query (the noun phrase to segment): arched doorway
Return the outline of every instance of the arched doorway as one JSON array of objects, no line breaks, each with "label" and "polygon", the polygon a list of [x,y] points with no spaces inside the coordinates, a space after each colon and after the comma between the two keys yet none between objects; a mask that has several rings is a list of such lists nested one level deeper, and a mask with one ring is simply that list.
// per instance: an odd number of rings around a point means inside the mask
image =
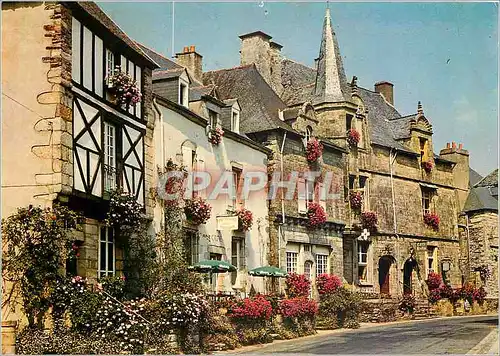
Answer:
[{"label": "arched doorway", "polygon": [[383,256],[379,259],[378,268],[379,274],[379,278],[380,294],[390,295],[390,268],[393,262],[394,262],[394,258],[390,256]]},{"label": "arched doorway", "polygon": [[413,271],[416,266],[416,261],[411,257],[405,261],[403,268],[403,293],[406,294],[411,294],[412,292],[412,273]]}]

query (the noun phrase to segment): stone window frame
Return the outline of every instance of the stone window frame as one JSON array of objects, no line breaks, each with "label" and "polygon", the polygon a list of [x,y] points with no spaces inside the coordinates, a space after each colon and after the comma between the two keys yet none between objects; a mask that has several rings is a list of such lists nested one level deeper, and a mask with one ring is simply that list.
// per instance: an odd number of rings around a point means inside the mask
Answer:
[{"label": "stone window frame", "polygon": [[[430,272],[439,273],[438,252],[438,247],[433,245],[429,245],[426,249],[426,263],[425,267],[426,271],[426,275],[428,276]],[[428,252],[432,251],[432,253],[431,254]]]},{"label": "stone window frame", "polygon": [[435,189],[424,187],[421,186],[421,200],[422,212],[423,216],[427,213],[431,213],[434,211],[433,206],[433,198],[435,194],[436,194]]},{"label": "stone window frame", "polygon": [[319,276],[320,274],[324,274],[328,272],[328,255],[324,254],[316,253],[315,256],[316,272],[316,276]]},{"label": "stone window frame", "polygon": [[[357,275],[358,283],[363,284],[369,283],[370,281],[369,275],[368,272],[369,268],[368,267],[369,258],[370,242],[368,241],[358,241],[357,244],[357,253],[358,271]],[[360,267],[362,267],[364,271],[365,278],[363,279],[360,278]],[[363,252],[361,248],[366,247],[366,252]],[[363,263],[362,258],[363,254],[365,256],[365,260]]]},{"label": "stone window frame", "polygon": [[[101,226],[99,230],[98,258],[98,278],[110,276],[114,276],[116,272],[116,238],[114,228],[106,226]],[[109,250],[110,244],[112,247],[112,259],[111,263],[112,265],[112,269],[109,268],[110,261],[109,260]],[[103,242],[105,247],[105,255],[104,266],[100,263],[102,262],[101,257],[103,252],[102,247]],[[110,231],[111,233],[111,240],[110,237]]]}]

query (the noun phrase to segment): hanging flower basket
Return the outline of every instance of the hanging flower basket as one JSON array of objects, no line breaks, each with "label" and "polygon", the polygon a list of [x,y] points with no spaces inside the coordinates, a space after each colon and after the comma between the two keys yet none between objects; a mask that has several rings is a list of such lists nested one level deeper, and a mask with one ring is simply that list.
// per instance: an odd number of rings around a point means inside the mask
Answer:
[{"label": "hanging flower basket", "polygon": [[349,145],[350,146],[355,147],[359,144],[360,140],[360,133],[355,129],[349,129],[347,133],[347,141]]},{"label": "hanging flower basket", "polygon": [[351,191],[349,196],[350,206],[353,211],[358,211],[358,213],[361,209],[362,208],[363,196],[362,192]]},{"label": "hanging flower basket", "polygon": [[376,212],[366,211],[361,214],[361,223],[363,227],[371,231],[375,231],[377,229],[378,219]]},{"label": "hanging flower basket", "polygon": [[238,224],[241,230],[246,231],[250,230],[252,226],[253,222],[253,216],[252,212],[247,209],[243,208],[240,209],[236,211],[236,215],[238,216]]},{"label": "hanging flower basket", "polygon": [[323,146],[317,139],[313,138],[308,141],[306,148],[306,154],[307,160],[309,163],[313,163],[317,161],[321,156],[323,151]]},{"label": "hanging flower basket", "polygon": [[424,215],[424,223],[428,226],[437,231],[439,228],[440,219],[438,215],[434,213],[427,213],[425,214]]},{"label": "hanging flower basket", "polygon": [[116,96],[117,103],[120,105],[129,106],[131,105],[134,106],[141,101],[142,95],[136,81],[132,79],[130,75],[121,71],[119,66],[117,66],[113,74],[106,78],[108,85],[108,89],[111,95]]},{"label": "hanging flower basket", "polygon": [[308,219],[308,226],[311,228],[317,228],[323,225],[326,221],[326,214],[322,206],[317,203],[311,202],[308,207],[307,215]]},{"label": "hanging flower basket", "polygon": [[433,163],[430,161],[426,161],[422,163],[422,165],[423,169],[427,172],[425,173],[430,173],[432,171],[433,167]]},{"label": "hanging flower basket", "polygon": [[224,133],[223,129],[219,127],[210,130],[208,134],[208,140],[211,144],[215,145],[219,145],[222,141],[222,136],[223,138]]},{"label": "hanging flower basket", "polygon": [[210,219],[212,207],[203,199],[200,197],[195,197],[197,198],[185,200],[185,204],[184,211],[186,215],[187,220],[191,222],[196,225],[204,224]]}]

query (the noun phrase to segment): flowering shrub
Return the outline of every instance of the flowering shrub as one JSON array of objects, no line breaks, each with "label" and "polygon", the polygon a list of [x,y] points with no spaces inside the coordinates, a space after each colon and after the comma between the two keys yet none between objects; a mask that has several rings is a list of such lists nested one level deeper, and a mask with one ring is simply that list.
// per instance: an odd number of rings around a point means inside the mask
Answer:
[{"label": "flowering shrub", "polygon": [[492,274],[490,266],[486,265],[482,265],[478,267],[474,270],[480,272],[480,277],[483,282],[484,282],[490,278]]},{"label": "flowering shrub", "polygon": [[272,306],[270,302],[262,295],[259,294],[252,298],[246,298],[232,306],[230,310],[230,314],[233,318],[238,319],[248,319],[260,321],[268,320],[272,315]]},{"label": "flowering shrub", "polygon": [[280,304],[280,312],[284,318],[305,318],[303,317],[313,318],[318,312],[318,304],[313,300],[308,299],[304,297],[294,297],[296,298],[286,299],[282,300]]},{"label": "flowering shrub", "polygon": [[360,141],[360,133],[355,129],[349,129],[347,133],[347,141],[350,146],[357,146]]},{"label": "flowering shrub", "polygon": [[186,200],[184,210],[187,219],[197,225],[204,224],[210,219],[211,213],[211,207],[204,199],[200,197],[195,198]]},{"label": "flowering shrub", "polygon": [[325,223],[326,221],[326,214],[322,206],[317,203],[311,202],[308,206],[307,214],[308,220],[308,226],[311,228],[315,228],[319,227]]},{"label": "flowering shrub", "polygon": [[442,298],[446,298],[453,302],[457,299],[457,296],[455,292],[451,286],[443,284],[439,287],[440,297]]},{"label": "flowering shrub", "polygon": [[433,167],[433,163],[430,161],[424,161],[426,162],[422,162],[422,165],[423,169],[427,172],[425,173],[430,173],[432,171]]},{"label": "flowering shrub", "polygon": [[132,105],[134,106],[141,101],[142,95],[136,81],[134,81],[130,75],[121,71],[120,66],[116,66],[114,73],[111,76],[107,77],[108,87],[111,92],[117,96],[117,99],[120,105],[125,105],[127,106]]},{"label": "flowering shrub", "polygon": [[400,299],[399,304],[399,309],[404,312],[408,312],[412,313],[416,305],[415,298],[412,294],[404,294],[402,298]]},{"label": "flowering shrub", "polygon": [[456,292],[460,299],[468,300],[471,305],[473,301],[474,289],[474,288],[471,284],[467,283],[466,284],[457,290],[457,292]]},{"label": "flowering shrub", "polygon": [[432,228],[433,230],[437,231],[439,228],[440,219],[438,215],[434,213],[427,213],[425,214],[424,215],[424,223],[428,226]]},{"label": "flowering shrub", "polygon": [[211,144],[215,145],[219,145],[222,141],[222,136],[223,138],[224,133],[223,129],[219,127],[210,130],[208,136],[208,140]]},{"label": "flowering shrub", "polygon": [[441,291],[439,288],[434,288],[436,289],[431,289],[429,295],[428,299],[430,303],[435,303],[441,299],[442,298]]},{"label": "flowering shrub", "polygon": [[297,297],[308,297],[310,293],[311,286],[311,282],[305,275],[301,275],[293,273],[286,276],[286,288],[288,297],[292,298]]},{"label": "flowering shrub", "polygon": [[253,222],[253,216],[252,212],[247,209],[243,208],[242,208],[235,212],[238,217],[238,222],[240,227],[243,231],[247,231],[251,229]]},{"label": "flowering shrub", "polygon": [[323,150],[323,146],[317,139],[313,138],[307,142],[306,151],[306,157],[308,162],[311,163],[316,162],[322,154]]},{"label": "flowering shrub", "polygon": [[318,290],[319,294],[321,295],[333,293],[339,288],[342,286],[342,282],[341,278],[335,275],[324,274],[320,274],[316,279],[316,283]]},{"label": "flowering shrub", "polygon": [[117,228],[121,231],[133,230],[139,225],[142,220],[142,216],[143,208],[141,204],[139,204],[133,194],[130,194],[121,190],[116,190],[111,193],[109,208],[107,215],[107,223],[111,226]]},{"label": "flowering shrub", "polygon": [[374,212],[368,211],[361,213],[361,223],[363,227],[371,231],[375,231],[377,229],[378,219],[377,214]]},{"label": "flowering shrub", "polygon": [[321,295],[321,302],[319,307],[318,324],[327,329],[333,329],[341,327],[352,328],[359,328],[359,319],[362,302],[362,297],[360,293],[352,291],[340,285],[333,293],[325,294]]},{"label": "flowering shrub", "polygon": [[361,207],[362,207],[363,197],[362,192],[356,191],[351,191],[349,195],[350,206],[352,210],[356,211],[360,211]]},{"label": "flowering shrub", "polygon": [[155,325],[162,329],[181,328],[186,328],[190,325],[194,325],[198,323],[202,317],[207,311],[209,306],[207,300],[202,296],[190,293],[175,294],[163,293],[154,303],[151,309],[155,312],[154,317],[156,318]]},{"label": "flowering shrub", "polygon": [[474,301],[476,301],[480,304],[482,304],[484,301],[486,297],[487,293],[483,287],[478,288],[480,289],[475,289],[472,296]]},{"label": "flowering shrub", "polygon": [[98,290],[103,290],[113,297],[117,299],[122,299],[124,296],[125,281],[125,277],[121,276],[108,276],[100,279],[97,287]]},{"label": "flowering shrub", "polygon": [[438,273],[432,272],[431,271],[428,275],[427,281],[426,281],[428,286],[430,290],[433,290],[439,288],[443,282],[441,277]]}]

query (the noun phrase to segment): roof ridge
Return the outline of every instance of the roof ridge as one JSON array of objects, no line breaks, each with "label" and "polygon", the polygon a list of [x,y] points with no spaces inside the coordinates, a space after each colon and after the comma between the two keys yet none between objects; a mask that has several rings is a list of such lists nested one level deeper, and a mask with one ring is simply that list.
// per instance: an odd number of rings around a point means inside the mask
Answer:
[{"label": "roof ridge", "polygon": [[219,69],[215,70],[207,71],[203,72],[203,74],[215,72],[230,71],[230,70],[243,69],[250,67],[255,66],[255,63],[249,63],[251,64],[242,65],[235,67]]},{"label": "roof ridge", "polygon": [[492,185],[483,186],[479,186],[479,184],[483,182],[486,178],[488,178],[494,174],[496,171],[497,181],[497,185],[498,183],[498,168],[497,168],[491,172],[484,177],[473,186],[474,188],[479,187],[488,187]]},{"label": "roof ridge", "polygon": [[137,41],[133,40],[139,47],[143,47],[161,57],[164,59],[166,59],[178,65],[175,61],[158,52],[154,49],[141,43]]},{"label": "roof ridge", "polygon": [[286,60],[294,63],[297,64],[301,65],[309,69],[312,69],[314,71],[318,71],[314,68],[309,66],[295,60],[288,58],[284,57],[282,60],[282,62]]},{"label": "roof ridge", "polygon": [[408,117],[414,116],[417,114],[415,113],[413,114],[411,114],[403,116],[397,117],[389,118],[389,121],[393,121],[401,119],[410,118]]}]

